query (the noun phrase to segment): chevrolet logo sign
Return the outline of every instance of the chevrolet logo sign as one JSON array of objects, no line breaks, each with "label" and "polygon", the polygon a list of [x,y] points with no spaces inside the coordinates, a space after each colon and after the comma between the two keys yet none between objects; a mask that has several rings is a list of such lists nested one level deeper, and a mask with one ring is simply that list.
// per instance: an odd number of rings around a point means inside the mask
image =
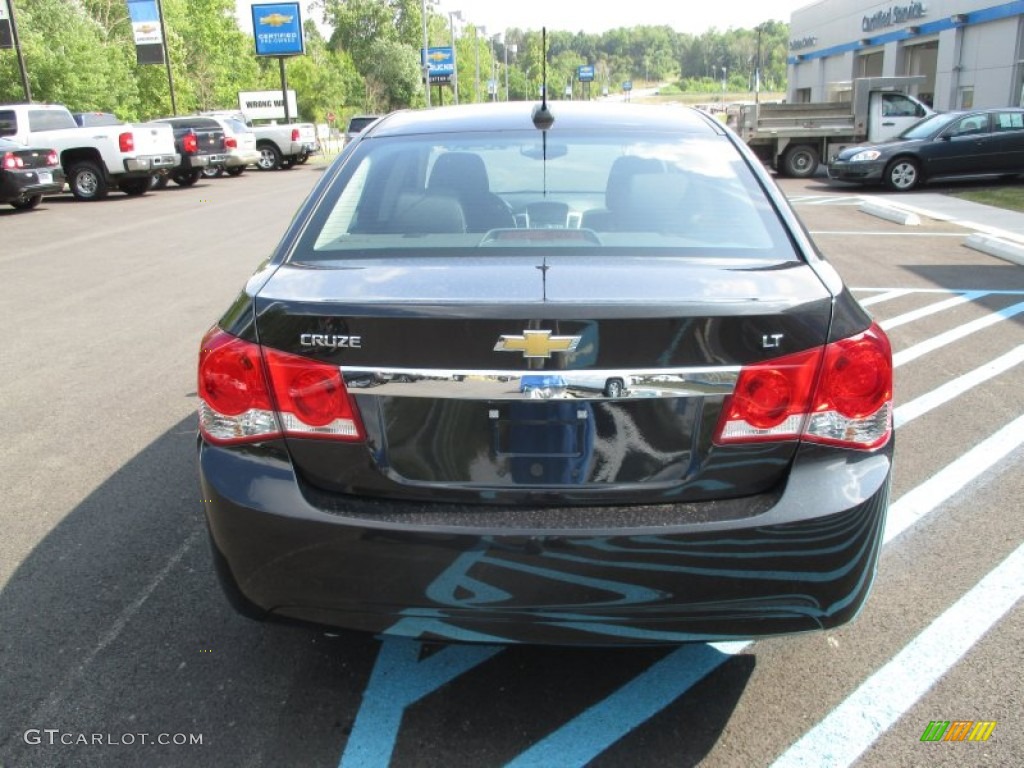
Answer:
[{"label": "chevrolet logo sign", "polygon": [[521,336],[509,335],[502,335],[494,347],[494,351],[521,352],[525,358],[550,358],[554,352],[568,353],[573,352],[581,341],[581,336],[552,336],[550,330],[525,330]]}]

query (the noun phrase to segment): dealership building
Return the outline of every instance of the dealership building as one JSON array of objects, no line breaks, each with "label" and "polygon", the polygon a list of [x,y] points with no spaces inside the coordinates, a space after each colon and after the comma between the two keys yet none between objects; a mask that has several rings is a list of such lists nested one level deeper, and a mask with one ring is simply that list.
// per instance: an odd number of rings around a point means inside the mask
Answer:
[{"label": "dealership building", "polygon": [[917,75],[923,77],[909,92],[939,110],[1024,105],[1024,2],[994,2],[990,0],[940,0],[873,3],[854,0],[822,0],[794,11],[791,18],[788,69],[789,86],[788,101],[797,102],[844,100],[852,79],[860,77]]}]

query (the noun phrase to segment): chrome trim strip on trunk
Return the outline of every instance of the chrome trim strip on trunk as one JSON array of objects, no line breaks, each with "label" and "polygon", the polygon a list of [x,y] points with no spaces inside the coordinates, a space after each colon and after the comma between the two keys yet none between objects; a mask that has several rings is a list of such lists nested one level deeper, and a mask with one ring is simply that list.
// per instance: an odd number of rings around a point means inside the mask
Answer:
[{"label": "chrome trim strip on trunk", "polygon": [[660,397],[726,396],[733,392],[740,370],[740,366],[675,369],[622,370],[618,369],[588,370],[450,370],[403,368],[355,367],[345,366],[342,371],[347,388],[361,396],[443,398],[470,400],[572,399],[597,400]]}]

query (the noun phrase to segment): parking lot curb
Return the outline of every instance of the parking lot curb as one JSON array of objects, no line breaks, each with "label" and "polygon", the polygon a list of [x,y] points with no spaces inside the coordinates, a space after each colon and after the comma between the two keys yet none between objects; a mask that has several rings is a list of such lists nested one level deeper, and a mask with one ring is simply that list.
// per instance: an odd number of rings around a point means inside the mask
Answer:
[{"label": "parking lot curb", "polygon": [[966,238],[964,245],[978,251],[1009,261],[1018,265],[1024,266],[1024,244],[1003,239],[992,235],[976,232]]},{"label": "parking lot curb", "polygon": [[889,206],[895,210],[917,214],[924,218],[945,222],[1014,244],[1024,247],[1024,229],[1008,228],[984,222],[984,215],[988,206],[981,204],[971,204],[970,209],[951,211],[940,211],[927,207],[915,206],[908,203],[887,200],[882,201],[872,200],[875,204]]},{"label": "parking lot curb", "polygon": [[872,200],[866,200],[859,206],[858,210],[867,214],[905,226],[919,226],[921,222],[917,213],[916,213]]}]

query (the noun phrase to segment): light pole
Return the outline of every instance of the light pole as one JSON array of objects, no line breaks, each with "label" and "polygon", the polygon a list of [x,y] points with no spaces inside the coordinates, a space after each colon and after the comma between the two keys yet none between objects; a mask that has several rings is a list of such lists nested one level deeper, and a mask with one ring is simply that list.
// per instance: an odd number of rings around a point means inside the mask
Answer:
[{"label": "light pole", "polygon": [[513,57],[517,54],[517,44],[510,45],[506,44],[505,49],[505,74],[506,96],[506,101],[510,101],[509,76],[509,72],[508,57],[510,49]]},{"label": "light pole", "polygon": [[497,63],[494,56],[494,42],[500,35],[500,33],[489,38],[489,46],[491,65],[491,75],[488,88],[491,101],[497,101],[497,94],[498,90],[497,79]]},{"label": "light pole", "polygon": [[761,45],[762,35],[764,27],[764,23],[757,26],[757,50],[755,66],[755,104],[759,104],[759,97],[761,77]]},{"label": "light pole", "polygon": [[428,20],[426,6],[426,0],[421,0],[422,33],[423,37],[422,62],[423,77],[425,89],[425,99],[427,108],[431,107],[430,84],[429,75],[430,69],[428,55],[429,44],[428,39]]},{"label": "light pole", "polygon": [[453,66],[452,83],[455,104],[459,105],[457,61],[457,54],[454,21],[457,18],[463,22],[462,11],[449,11],[452,54],[452,62]]},{"label": "light pole", "polygon": [[478,35],[483,34],[486,38],[486,27],[483,26],[479,27],[474,26],[474,39],[475,61],[475,84],[474,99],[478,104],[481,100],[480,87],[480,55]]}]

